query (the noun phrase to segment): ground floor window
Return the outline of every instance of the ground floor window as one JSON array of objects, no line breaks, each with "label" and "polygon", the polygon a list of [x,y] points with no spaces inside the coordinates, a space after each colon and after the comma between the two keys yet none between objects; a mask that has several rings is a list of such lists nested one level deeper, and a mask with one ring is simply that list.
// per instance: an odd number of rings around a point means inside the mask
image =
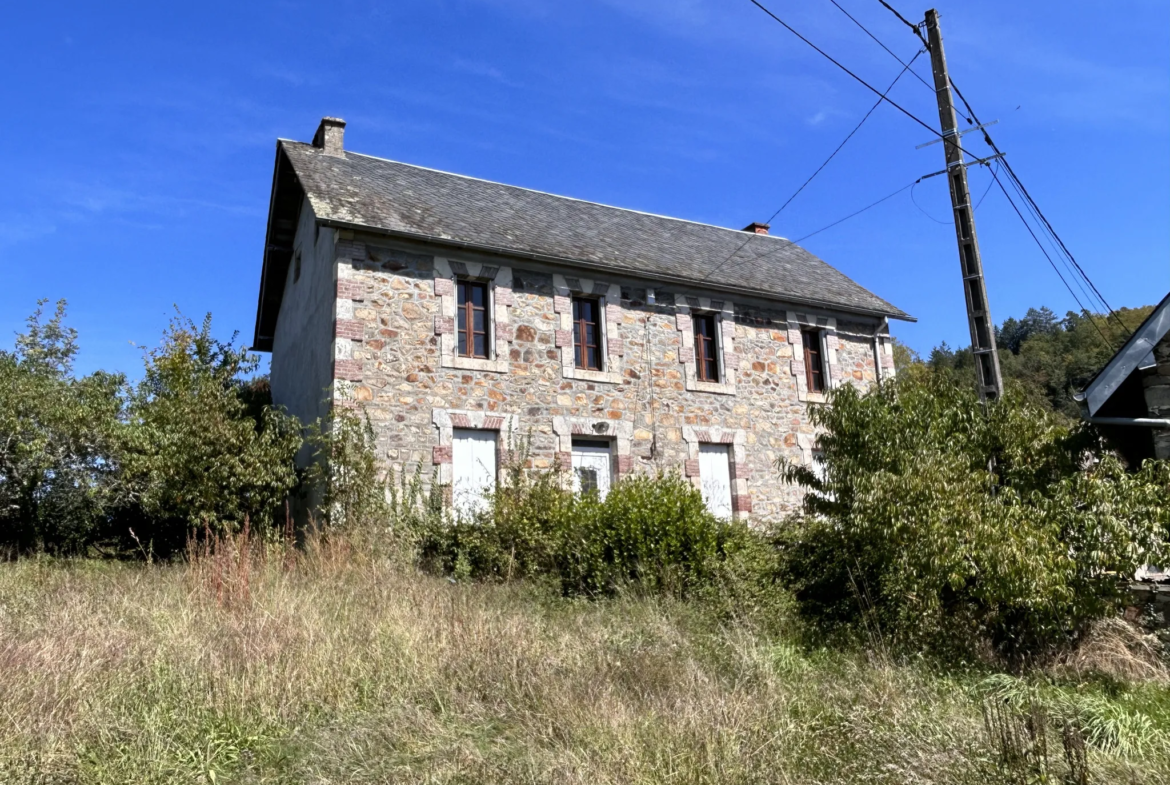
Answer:
[{"label": "ground floor window", "polygon": [[598,440],[581,440],[573,439],[571,460],[575,490],[579,493],[597,492],[600,498],[604,498],[609,490],[612,478],[612,451],[610,442]]},{"label": "ground floor window", "polygon": [[704,443],[699,445],[699,473],[702,496],[709,511],[718,518],[732,518],[731,460],[731,447],[726,444],[710,444]]},{"label": "ground floor window", "polygon": [[452,433],[452,450],[451,454],[453,474],[452,500],[457,513],[469,516],[486,508],[488,494],[496,485],[498,431],[475,429],[454,429]]}]

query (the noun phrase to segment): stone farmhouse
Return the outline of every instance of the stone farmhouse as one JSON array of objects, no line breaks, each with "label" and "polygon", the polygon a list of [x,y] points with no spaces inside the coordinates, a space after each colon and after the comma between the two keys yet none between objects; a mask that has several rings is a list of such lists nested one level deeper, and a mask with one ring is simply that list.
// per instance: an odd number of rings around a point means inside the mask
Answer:
[{"label": "stone farmhouse", "polygon": [[477,506],[484,488],[497,482],[507,452],[526,440],[535,467],[564,467],[576,485],[604,493],[614,480],[634,471],[681,470],[701,489],[708,506],[720,517],[779,516],[799,503],[800,491],[779,481],[776,460],[813,463],[815,436],[808,412],[842,383],[865,387],[894,373],[887,320],[912,318],[812,254],[757,223],[735,230],[577,200],[349,152],[343,148],[344,120],[324,118],[311,144],[278,140],[253,348],[270,353],[273,400],[307,422],[326,415],[333,405],[359,406],[375,426],[380,454],[397,473],[416,470],[450,489],[453,503],[464,510]]}]

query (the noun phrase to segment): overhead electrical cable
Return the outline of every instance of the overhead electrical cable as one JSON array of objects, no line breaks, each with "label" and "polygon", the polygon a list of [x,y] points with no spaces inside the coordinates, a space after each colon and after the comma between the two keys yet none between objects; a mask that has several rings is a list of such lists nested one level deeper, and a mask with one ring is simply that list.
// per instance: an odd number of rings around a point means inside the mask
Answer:
[{"label": "overhead electrical cable", "polygon": [[1047,241],[1048,246],[1055,256],[1059,259],[1071,278],[1075,281],[1085,299],[1099,313],[1109,306],[1102,301],[1100,305],[1094,301],[1094,294],[1086,286],[1086,281],[1070,263],[1069,259],[1063,255],[1050,234],[1044,232],[1043,227],[1038,218],[1035,210],[1027,199],[1018,182],[1013,177],[1006,177],[1008,183],[1016,193],[1030,215],[1040,228],[1040,233]]},{"label": "overhead electrical cable", "polygon": [[918,179],[900,188],[895,191],[863,208],[832,223],[800,238],[794,241],[794,243],[799,243],[811,237],[865,212],[872,208],[909,189],[925,178],[918,178]]},{"label": "overhead electrical cable", "polygon": [[[987,187],[984,191],[977,203],[973,206],[973,211],[977,211],[987,196],[994,184],[994,180],[989,180]],[[1000,165],[998,160],[994,163],[995,171],[998,172]]]},{"label": "overhead electrical cable", "polygon": [[[829,0],[836,7],[848,18],[895,59],[903,65],[909,67],[900,57],[888,47],[860,22],[835,0]],[[911,69],[911,73],[924,85],[933,92],[936,88],[924,79],[916,72]]]},{"label": "overhead electrical cable", "polygon": [[958,141],[941,133],[880,91],[830,55],[800,33],[769,9],[757,0],[748,0],[754,5],[798,38],[865,87],[944,142],[965,153]]},{"label": "overhead electrical cable", "polygon": [[993,173],[996,183],[1033,238],[1039,248],[1071,295],[1083,312],[1088,315],[1090,321],[1101,337],[1107,347],[1114,349],[1112,342],[1106,337],[1089,310],[1085,308],[1082,302],[1058,268],[1034,231],[1021,212],[997,175]]},{"label": "overhead electrical cable", "polygon": [[[1000,154],[1009,177],[1017,185],[1026,201],[1033,209],[1044,226],[1103,305],[1120,327],[1127,339],[1131,333],[1077,261],[1041,210],[1009,163],[995,144],[985,127],[982,131],[983,139],[995,153]],[[951,86],[966,108],[969,115],[968,121],[976,125],[981,124],[973,109],[954,82],[950,80]]]},{"label": "overhead electrical cable", "polygon": [[[927,50],[921,49],[907,63],[903,63],[903,68],[890,84],[882,95],[866,113],[858,123],[824,161],[764,223],[769,224],[810,184],[857,132],[884,100],[887,95],[910,68],[914,61]],[[744,248],[757,235],[749,234],[747,238],[725,259],[715,266],[702,280],[706,280],[720,270]]]},{"label": "overhead electrical cable", "polygon": [[924,44],[928,44],[925,38],[922,34],[919,26],[910,22],[888,3],[884,0],[878,0],[881,4],[890,11],[903,23],[913,31]]},{"label": "overhead electrical cable", "polygon": [[[1051,237],[1060,248],[1057,255],[1068,260],[1077,271],[1072,276],[1078,281],[1078,285],[1084,292],[1084,287],[1079,283],[1083,278],[1108,315],[1112,317],[1127,338],[1131,333],[1063,242],[1013,169],[1003,153],[994,142],[972,107],[953,80],[948,79],[951,87],[966,109],[965,118],[969,124],[978,127],[986,144],[999,156],[1009,180],[1017,190],[1025,206],[1038,220],[1042,226],[1042,231]],[[920,41],[927,43],[919,26],[910,22],[885,0],[877,0],[904,24],[911,29]],[[880,46],[900,61],[888,47],[874,36],[869,34]],[[1026,223],[1023,213],[1017,209],[1017,214]],[[1091,301],[1095,298],[1086,293],[1087,298]],[[830,0],[836,5],[836,0]]]}]

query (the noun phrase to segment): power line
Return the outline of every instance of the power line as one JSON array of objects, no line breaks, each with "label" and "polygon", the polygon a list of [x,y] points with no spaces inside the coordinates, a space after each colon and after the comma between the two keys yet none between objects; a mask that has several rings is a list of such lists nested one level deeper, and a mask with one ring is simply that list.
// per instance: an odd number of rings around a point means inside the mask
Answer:
[{"label": "power line", "polygon": [[[835,0],[829,0],[836,7],[848,18],[895,59],[904,66],[909,67],[904,61],[871,32],[859,21]],[[911,73],[924,85],[933,92],[935,88],[925,80],[916,72],[911,69]]]},{"label": "power line", "polygon": [[1089,320],[1102,338],[1106,346],[1112,350],[1115,348],[1105,335],[1088,309],[1084,306],[1058,268],[1021,212],[1000,180],[997,174],[993,173],[995,181],[1020,219],[1027,229],[1051,266],[1083,312],[1088,315]]},{"label": "power line", "polygon": [[[918,50],[908,63],[904,63],[902,69],[879,99],[866,113],[858,123],[828,157],[799,187],[765,222],[769,224],[796,198],[828,164],[835,156],[856,133],[885,99],[885,95],[889,93],[914,62],[925,50]],[[706,280],[720,270],[744,248],[757,235],[749,234],[747,238],[725,259],[713,268],[702,280]]]},{"label": "power line", "polygon": [[[1076,269],[1088,284],[1097,297],[1121,328],[1126,337],[1131,334],[1118,315],[1105,299],[1093,282],[1077,261],[1050,223],[1008,162],[1005,156],[1004,165],[1010,177],[1016,184],[1043,224]],[[950,85],[963,103],[975,124],[980,123],[974,111],[957,86],[951,79]],[[987,131],[982,129],[984,140],[996,153],[1000,152]]]},{"label": "power line", "polygon": [[800,33],[778,16],[757,0],[748,0],[753,4],[794,35],[858,82],[934,135],[943,140],[944,144],[948,144],[965,153],[957,140],[947,137],[894,101],[881,93],[878,89],[852,71]]},{"label": "power line", "polygon": [[[1045,233],[1044,236],[1053,252],[1060,260],[1063,265],[1075,282],[1087,301],[1096,309],[1100,310],[1102,306],[1095,302],[1092,294],[1085,287],[1085,281],[1070,264],[1068,259],[1062,254],[1050,235]],[[1039,222],[1034,206],[1028,201],[1018,182],[1009,175],[1008,182],[1016,192],[1033,218]]]},{"label": "power line", "polygon": [[924,38],[918,25],[916,25],[910,22],[888,3],[884,0],[878,0],[883,6],[894,14],[901,22],[911,29],[924,44],[928,44],[925,38]]},{"label": "power line", "polygon": [[916,180],[900,188],[884,197],[853,213],[792,242],[799,243],[811,237],[869,210],[906,190],[911,188],[925,177],[921,177]]},{"label": "power line", "polygon": [[[1061,250],[1079,274],[1073,274],[1074,278],[1078,280],[1078,285],[1084,292],[1084,288],[1080,283],[1080,279],[1084,280],[1089,286],[1107,312],[1121,328],[1123,333],[1127,335],[1131,334],[1118,315],[1101,294],[1091,279],[1076,260],[1030,194],[1001,151],[992,139],[984,126],[981,130],[984,140],[993,151],[1000,156],[1007,173],[1009,180],[1019,192],[1022,200],[1029,209],[1039,220],[1050,236],[1059,245]],[[967,111],[966,118],[969,124],[981,126],[981,122],[969,103],[953,80],[948,78],[950,86],[963,104]],[[877,0],[904,24],[911,29],[920,40],[924,40],[919,26],[910,22],[891,5],[885,0]],[[888,52],[893,55],[892,51],[871,34],[872,38]],[[1023,214],[1017,210],[1017,214],[1024,220]],[[1086,291],[1086,298],[1092,299]],[[836,5],[836,0],[830,0]],[[1063,256],[1058,252],[1057,256]]]}]

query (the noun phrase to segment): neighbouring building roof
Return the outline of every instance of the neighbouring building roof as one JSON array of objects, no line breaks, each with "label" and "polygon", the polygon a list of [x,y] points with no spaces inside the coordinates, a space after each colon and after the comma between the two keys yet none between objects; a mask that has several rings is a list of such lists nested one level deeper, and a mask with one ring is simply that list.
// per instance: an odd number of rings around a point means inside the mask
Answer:
[{"label": "neighbouring building roof", "polygon": [[[683,284],[861,314],[913,321],[912,317],[855,282],[819,258],[787,239],[639,212],[411,165],[346,151],[332,154],[310,144],[279,140],[256,334],[256,349],[270,348],[302,195],[307,198],[317,219],[325,225],[374,231],[400,237],[627,274],[668,283]],[[731,257],[713,276],[713,268]]]},{"label": "neighbouring building roof", "polygon": [[[1140,370],[1155,365],[1154,348],[1170,330],[1170,294],[1167,294],[1121,348],[1076,398],[1081,402],[1089,417],[1097,416],[1130,378]],[[1128,416],[1139,416],[1132,413]]]}]

